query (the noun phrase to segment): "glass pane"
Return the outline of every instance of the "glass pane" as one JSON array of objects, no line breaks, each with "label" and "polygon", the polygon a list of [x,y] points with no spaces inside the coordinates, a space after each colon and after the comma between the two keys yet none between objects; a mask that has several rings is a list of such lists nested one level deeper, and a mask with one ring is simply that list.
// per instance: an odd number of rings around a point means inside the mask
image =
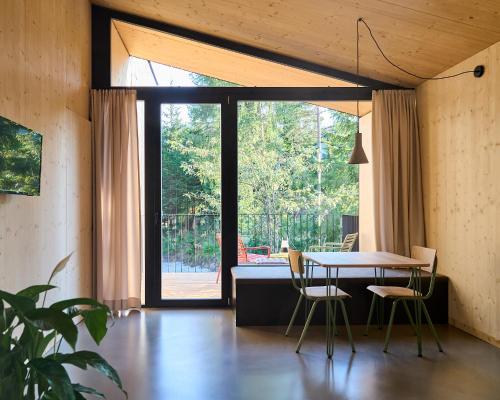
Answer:
[{"label": "glass pane", "polygon": [[351,115],[304,102],[268,102],[247,101],[238,103],[238,167],[239,171],[238,194],[239,221],[238,264],[266,264],[287,265],[285,250],[289,246],[303,251],[341,241],[342,232],[341,219],[342,214],[358,215],[358,167],[347,163],[351,151],[356,130],[356,119]]},{"label": "glass pane", "polygon": [[219,104],[163,104],[161,112],[162,124],[162,164],[161,168],[162,202],[162,272],[161,293],[162,299],[221,299],[221,281],[218,274],[220,263],[220,184],[221,111]]}]

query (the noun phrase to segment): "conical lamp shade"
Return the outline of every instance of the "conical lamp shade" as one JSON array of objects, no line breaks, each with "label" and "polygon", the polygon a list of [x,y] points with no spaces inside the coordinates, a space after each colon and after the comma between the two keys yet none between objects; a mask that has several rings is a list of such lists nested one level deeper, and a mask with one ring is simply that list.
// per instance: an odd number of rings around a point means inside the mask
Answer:
[{"label": "conical lamp shade", "polygon": [[355,138],[355,144],[349,160],[349,164],[363,164],[368,163],[368,160],[362,146],[362,134],[359,132],[357,132]]}]

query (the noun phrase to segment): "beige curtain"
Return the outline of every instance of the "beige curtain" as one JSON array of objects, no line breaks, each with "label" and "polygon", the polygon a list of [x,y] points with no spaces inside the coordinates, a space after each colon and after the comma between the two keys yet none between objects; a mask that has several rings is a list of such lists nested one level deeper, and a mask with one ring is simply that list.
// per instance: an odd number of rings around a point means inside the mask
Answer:
[{"label": "beige curtain", "polygon": [[412,245],[425,245],[425,238],[420,151],[420,145],[416,104],[416,93],[412,90],[387,90],[385,91],[373,91],[372,97],[373,103],[373,163],[374,185],[375,219],[375,235],[377,250],[387,251],[409,256]]},{"label": "beige curtain", "polygon": [[141,235],[140,202],[139,161],[136,100],[136,92],[131,90],[93,90],[91,95],[94,175],[94,257],[95,287],[97,299],[107,305],[114,311],[140,307],[141,273]]}]

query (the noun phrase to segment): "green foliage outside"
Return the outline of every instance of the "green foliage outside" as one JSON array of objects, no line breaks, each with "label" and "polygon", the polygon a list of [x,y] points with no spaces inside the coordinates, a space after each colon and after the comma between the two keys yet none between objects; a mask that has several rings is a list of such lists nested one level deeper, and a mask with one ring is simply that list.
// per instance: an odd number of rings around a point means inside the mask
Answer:
[{"label": "green foliage outside", "polygon": [[[340,214],[358,214],[358,168],[347,163],[353,144],[356,122],[353,116],[307,103],[297,102],[249,102],[238,103],[238,183],[239,231],[247,245],[270,245],[275,252],[282,238],[288,237],[296,247],[303,248],[320,242],[340,240]],[[194,265],[218,265],[218,248],[214,233],[221,231],[219,225],[221,181],[220,176],[221,160],[220,105],[179,105],[165,104],[162,110],[162,178],[163,250],[164,258],[175,259]],[[193,75],[193,81],[200,86],[218,86],[221,82],[210,78]]]},{"label": "green foliage outside", "polygon": [[39,195],[42,136],[30,130],[7,119],[0,117],[0,192],[20,193],[30,195]]}]

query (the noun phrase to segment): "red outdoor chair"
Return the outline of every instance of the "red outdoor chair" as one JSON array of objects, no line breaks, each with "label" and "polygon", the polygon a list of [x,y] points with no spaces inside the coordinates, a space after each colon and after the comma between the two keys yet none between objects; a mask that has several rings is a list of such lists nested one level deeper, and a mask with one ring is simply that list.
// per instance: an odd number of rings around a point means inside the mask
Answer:
[{"label": "red outdoor chair", "polygon": [[[270,246],[264,246],[246,247],[241,238],[238,234],[238,264],[255,263],[263,259],[270,258],[271,250]],[[218,244],[221,249],[222,247],[222,243],[221,234],[217,232],[216,239]],[[221,263],[219,265],[216,281],[217,284],[220,277],[221,269]],[[248,251],[265,251],[265,253],[261,254],[252,253]]]}]

